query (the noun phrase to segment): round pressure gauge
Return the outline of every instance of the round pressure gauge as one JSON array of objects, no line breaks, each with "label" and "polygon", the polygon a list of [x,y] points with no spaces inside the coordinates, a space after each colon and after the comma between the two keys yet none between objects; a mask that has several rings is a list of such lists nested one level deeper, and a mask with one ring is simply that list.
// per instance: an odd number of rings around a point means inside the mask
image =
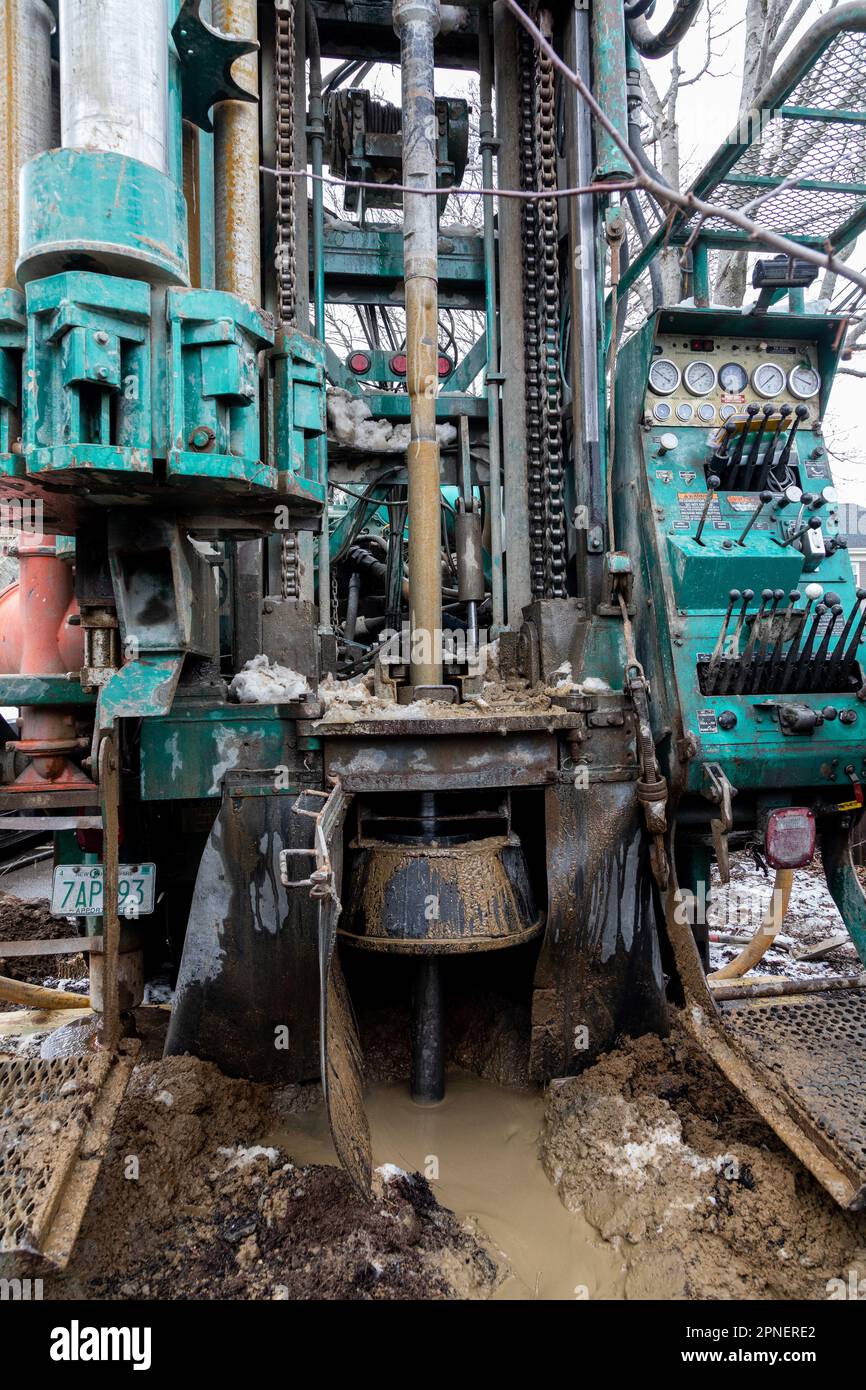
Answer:
[{"label": "round pressure gauge", "polygon": [[690,363],[685,369],[683,377],[684,383],[688,391],[695,396],[706,396],[715,389],[717,382],[717,375],[715,369],[709,362],[699,360]]},{"label": "round pressure gauge", "polygon": [[735,361],[723,365],[720,369],[718,375],[720,387],[726,393],[741,393],[745,391],[749,380],[748,375],[744,367]]},{"label": "round pressure gauge", "polygon": [[666,402],[660,402],[655,405],[653,411],[654,417],[661,422],[665,422],[669,420],[672,412],[672,408],[670,404]]},{"label": "round pressure gauge", "polygon": [[752,374],[752,384],[756,393],[765,399],[771,399],[778,396],[784,392],[786,384],[785,372],[781,366],[773,362],[764,362],[755,368]]},{"label": "round pressure gauge", "polygon": [[710,423],[714,421],[716,413],[715,408],[711,403],[706,402],[699,405],[697,413],[700,420],[705,423]]},{"label": "round pressure gauge", "polygon": [[684,423],[692,419],[693,412],[693,408],[690,403],[684,402],[677,405],[676,410],[676,415],[678,420]]},{"label": "round pressure gauge", "polygon": [[806,400],[815,397],[819,392],[821,385],[821,378],[819,372],[810,366],[800,365],[793,368],[788,377],[788,385],[791,392],[798,400]]},{"label": "round pressure gauge", "polygon": [[676,391],[680,384],[681,374],[679,369],[674,362],[669,359],[661,358],[652,363],[649,374],[649,387],[656,395],[669,395]]},{"label": "round pressure gauge", "polygon": [[726,421],[736,414],[737,407],[731,404],[726,404],[721,406],[719,412],[722,420]]}]

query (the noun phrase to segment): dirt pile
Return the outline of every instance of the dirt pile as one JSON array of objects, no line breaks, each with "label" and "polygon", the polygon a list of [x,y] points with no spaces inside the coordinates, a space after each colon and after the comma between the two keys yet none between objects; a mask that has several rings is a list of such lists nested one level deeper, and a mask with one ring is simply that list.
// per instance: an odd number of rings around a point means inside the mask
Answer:
[{"label": "dirt pile", "polygon": [[554,1083],[549,1092],[541,1143],[542,1162],[567,1209],[582,1212],[603,1238],[616,1244],[627,1264],[626,1295],[631,1298],[671,1298],[820,1299],[828,1297],[828,1280],[866,1277],[866,1213],[843,1213],[677,1025],[666,1041],[652,1036],[627,1041],[578,1077]]},{"label": "dirt pile", "polygon": [[424,1178],[395,1170],[377,1174],[374,1201],[365,1204],[338,1168],[294,1165],[290,1154],[264,1145],[261,1137],[273,1130],[275,1114],[319,1103],[318,1087],[273,1094],[269,1089],[222,1077],[215,1067],[187,1056],[137,1066],[117,1118],[101,1175],[67,1272],[45,1278],[45,1298],[298,1299],[324,1298],[383,1299],[486,1297],[498,1281],[496,1266],[476,1240],[436,1202]]},{"label": "dirt pile", "polygon": [[[30,902],[0,892],[0,974],[15,979],[42,983],[46,978],[59,977],[72,980],[87,975],[87,966],[83,956],[66,957],[54,955],[4,958],[2,954],[2,942],[9,941],[57,939],[74,935],[74,929],[68,920],[50,916],[48,901],[37,900]],[[15,1007],[4,1002],[0,1008],[7,1010]]]}]

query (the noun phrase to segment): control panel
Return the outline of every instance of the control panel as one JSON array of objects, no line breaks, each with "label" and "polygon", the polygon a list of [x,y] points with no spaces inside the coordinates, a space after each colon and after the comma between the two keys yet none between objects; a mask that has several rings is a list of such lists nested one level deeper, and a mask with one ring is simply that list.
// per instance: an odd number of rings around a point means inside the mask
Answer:
[{"label": "control panel", "polygon": [[782,406],[789,404],[789,413],[798,405],[805,406],[799,417],[807,423],[819,418],[822,381],[815,343],[736,337],[701,337],[665,334],[656,341],[649,376],[645,410],[654,423],[704,427],[722,424],[745,411],[748,404]]}]

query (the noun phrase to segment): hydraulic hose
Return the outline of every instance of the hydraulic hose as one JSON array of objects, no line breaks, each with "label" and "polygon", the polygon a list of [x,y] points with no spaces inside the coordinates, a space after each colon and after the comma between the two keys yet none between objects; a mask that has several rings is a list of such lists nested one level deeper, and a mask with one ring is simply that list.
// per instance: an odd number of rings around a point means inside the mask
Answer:
[{"label": "hydraulic hose", "polygon": [[793,880],[793,871],[789,869],[779,869],[776,874],[772,897],[766,913],[750,941],[734,959],[708,976],[709,983],[742,977],[761,960],[780,931],[789,903]]},{"label": "hydraulic hose", "polygon": [[703,0],[681,0],[668,21],[657,34],[653,34],[643,16],[627,17],[629,37],[641,56],[650,59],[658,59],[671,53],[685,36],[700,11]]},{"label": "hydraulic hose", "polygon": [[624,7],[625,16],[627,20],[638,18],[651,14],[655,6],[656,0],[625,0]]}]

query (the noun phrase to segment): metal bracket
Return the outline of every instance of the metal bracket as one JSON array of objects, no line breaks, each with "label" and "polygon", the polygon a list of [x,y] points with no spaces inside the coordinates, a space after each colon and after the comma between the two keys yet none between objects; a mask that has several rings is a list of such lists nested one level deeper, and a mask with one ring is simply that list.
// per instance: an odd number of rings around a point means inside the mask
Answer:
[{"label": "metal bracket", "polygon": [[721,766],[716,763],[708,763],[703,768],[705,784],[704,795],[719,806],[719,816],[711,820],[710,825],[713,844],[719,867],[720,878],[724,885],[730,881],[730,867],[728,843],[728,834],[732,827],[732,798],[737,794],[737,790],[729,781]]},{"label": "metal bracket", "polygon": [[236,59],[259,51],[258,41],[227,36],[209,26],[200,16],[201,0],[184,0],[177,19],[171,31],[181,65],[183,109],[183,118],[208,133],[214,131],[209,111],[216,103],[229,100],[258,102],[257,95],[246,90],[235,81],[231,71]]},{"label": "metal bracket", "polygon": [[[313,819],[315,823],[314,844],[312,848],[286,848],[280,851],[279,861],[281,882],[287,888],[309,888],[312,899],[330,899],[340,912],[340,904],[336,889],[335,874],[332,866],[331,843],[335,829],[340,825],[353,798],[337,780],[330,793],[309,788],[302,792],[292,807],[293,812]],[[315,867],[306,879],[294,880],[289,877],[290,858],[304,856],[315,860]],[[319,806],[309,804],[311,799],[319,799]]]}]

